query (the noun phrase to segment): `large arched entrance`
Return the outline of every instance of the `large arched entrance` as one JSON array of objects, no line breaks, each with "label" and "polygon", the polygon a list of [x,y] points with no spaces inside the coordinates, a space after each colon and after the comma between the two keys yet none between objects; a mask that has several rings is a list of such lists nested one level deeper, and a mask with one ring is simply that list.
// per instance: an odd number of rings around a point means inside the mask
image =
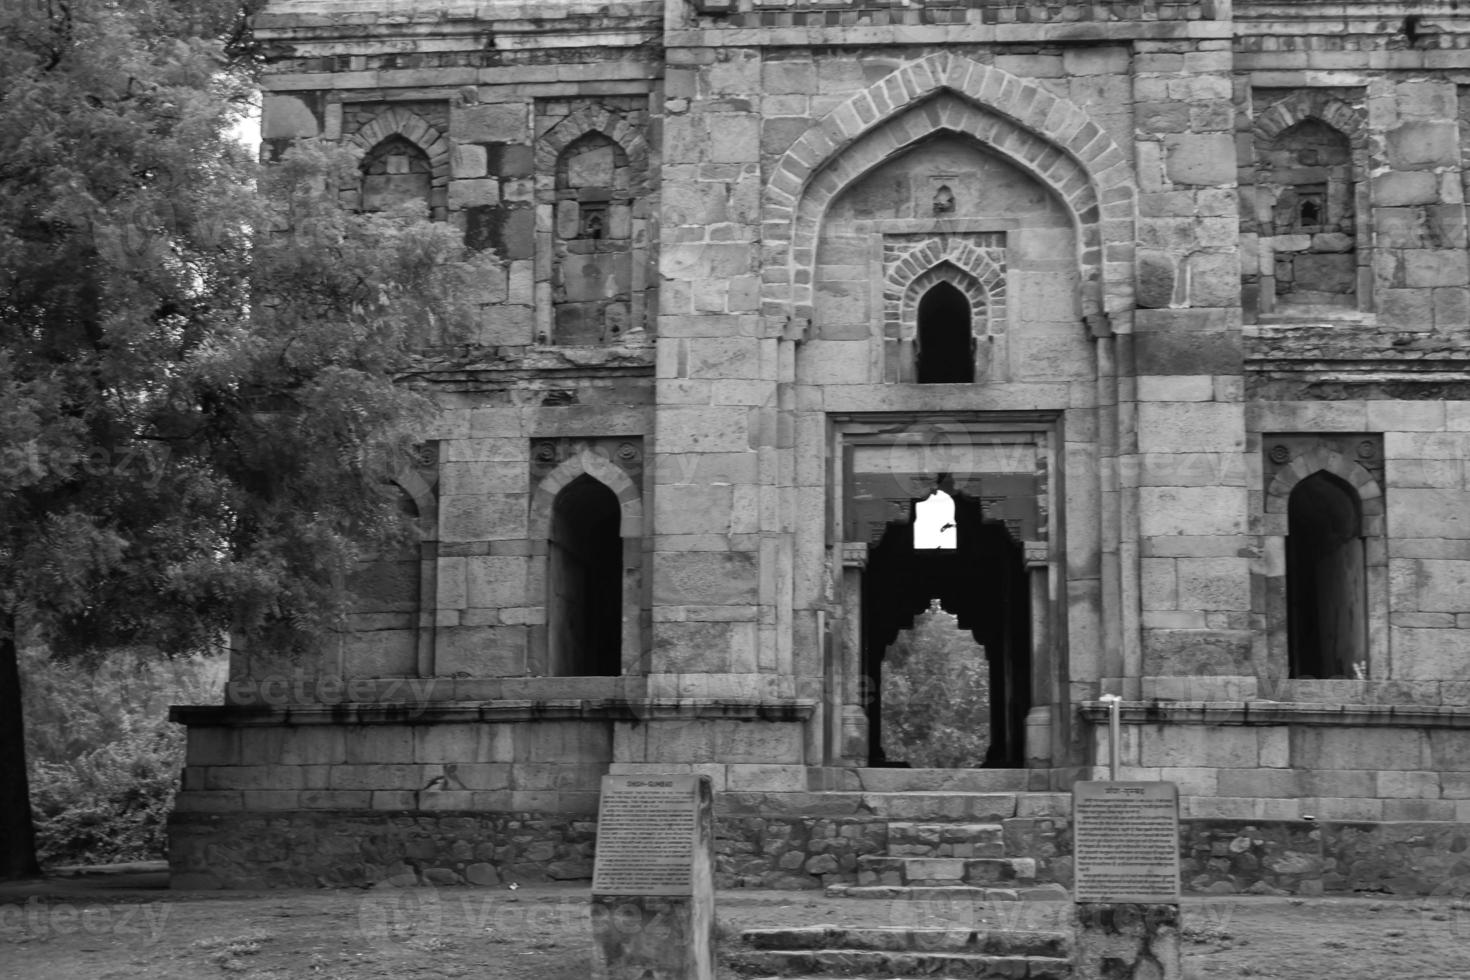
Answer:
[{"label": "large arched entrance", "polygon": [[1004,522],[984,518],[980,501],[959,491],[954,494],[954,546],[931,547],[914,536],[918,521],[891,522],[869,554],[862,595],[862,643],[863,675],[870,680],[867,702],[869,766],[904,765],[909,760],[892,758],[884,749],[882,677],[885,656],[900,632],[907,629],[935,602],[972,635],[989,670],[989,717],[973,719],[974,724],[988,727],[988,749],[982,763],[985,767],[1020,768],[1024,763],[1024,725],[1031,702],[1031,604],[1022,545],[1011,537]]}]

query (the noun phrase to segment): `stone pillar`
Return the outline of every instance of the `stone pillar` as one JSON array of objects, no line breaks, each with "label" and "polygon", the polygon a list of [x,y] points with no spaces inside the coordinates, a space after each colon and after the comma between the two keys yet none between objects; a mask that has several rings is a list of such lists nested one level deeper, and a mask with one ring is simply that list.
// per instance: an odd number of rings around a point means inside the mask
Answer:
[{"label": "stone pillar", "polygon": [[653,977],[669,980],[714,980],[714,906],[712,803],[711,780],[706,776],[605,776],[599,818],[598,850],[590,908],[593,939],[592,980]]},{"label": "stone pillar", "polygon": [[1137,679],[1243,672],[1251,662],[1249,496],[1243,398],[1235,122],[1229,41],[1139,41],[1134,62],[1134,92],[1138,137],[1135,148],[1140,185],[1137,266],[1137,311],[1126,364],[1120,356],[1121,492],[1125,495],[1123,539],[1138,541],[1136,581],[1125,570],[1124,585],[1138,590],[1122,601],[1138,611],[1141,645],[1136,655],[1125,658],[1123,683],[1103,686],[1131,698]]},{"label": "stone pillar", "polygon": [[1175,904],[1087,903],[1075,905],[1076,942],[1075,977],[1079,980],[1179,980],[1182,976],[1179,919],[1179,906]]}]

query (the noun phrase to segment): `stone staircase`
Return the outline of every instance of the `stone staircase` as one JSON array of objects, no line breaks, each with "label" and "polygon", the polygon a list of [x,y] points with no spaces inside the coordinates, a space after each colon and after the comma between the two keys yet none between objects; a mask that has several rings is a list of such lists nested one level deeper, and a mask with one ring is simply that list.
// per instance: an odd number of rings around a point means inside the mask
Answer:
[{"label": "stone staircase", "polygon": [[773,978],[860,977],[907,978],[1033,978],[1037,980],[1071,980],[1071,936],[1056,932],[992,932],[976,929],[819,926],[749,930],[743,934],[744,946],[728,955],[727,964],[738,974]]},{"label": "stone staircase", "polygon": [[973,901],[1065,901],[1070,896],[1065,885],[1056,882],[1056,870],[1070,871],[1070,864],[1057,865],[1059,828],[1070,827],[1070,796],[1050,793],[900,792],[869,794],[869,805],[886,819],[886,853],[859,856],[857,882],[828,885],[829,897],[897,899],[967,899]]},{"label": "stone staircase", "polygon": [[[944,790],[921,784],[926,774],[909,773],[914,786],[865,787],[861,810],[886,825],[885,850],[857,857],[857,882],[830,883],[824,891],[829,898],[888,900],[881,915],[858,913],[858,908],[876,908],[882,903],[855,903],[852,922],[880,920],[884,925],[819,925],[746,931],[727,963],[738,974],[767,978],[999,978],[1067,980],[1073,976],[1069,891],[1057,878],[1069,879],[1070,794],[996,791],[989,785]],[[906,778],[899,772],[884,779]]]},{"label": "stone staircase", "polygon": [[1068,897],[1067,887],[1039,876],[1039,861],[1034,857],[1006,857],[1005,826],[1001,823],[892,821],[888,823],[888,854],[860,856],[857,884],[833,884],[825,890],[830,897],[931,899],[938,898],[968,898],[980,902],[1025,900],[1065,901]]}]

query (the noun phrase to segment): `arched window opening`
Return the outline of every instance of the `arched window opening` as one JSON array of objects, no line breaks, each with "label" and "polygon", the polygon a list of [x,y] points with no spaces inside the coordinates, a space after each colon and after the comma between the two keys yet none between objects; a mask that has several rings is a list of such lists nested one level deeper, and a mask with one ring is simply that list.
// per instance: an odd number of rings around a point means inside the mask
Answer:
[{"label": "arched window opening", "polygon": [[1288,502],[1287,573],[1288,637],[1291,676],[1299,678],[1350,678],[1366,667],[1366,578],[1360,502],[1357,493],[1342,479],[1321,471],[1301,481],[1293,490]]},{"label": "arched window opening", "polygon": [[974,382],[974,360],[971,335],[971,312],[969,299],[956,287],[946,282],[938,282],[919,301],[917,319],[916,378],[920,384],[969,383]]},{"label": "arched window opening", "polygon": [[942,489],[936,489],[931,495],[915,504],[914,545],[916,549],[952,550],[958,547],[957,526],[955,520],[955,506],[953,498]]},{"label": "arched window opening", "polygon": [[549,547],[547,630],[550,673],[555,676],[615,676],[621,673],[622,567],[619,500],[607,486],[585,474],[564,488],[553,503]]},{"label": "arched window opening", "polygon": [[421,208],[425,217],[429,216],[432,181],[432,166],[427,154],[413,142],[401,136],[392,136],[383,140],[370,150],[361,164],[361,191],[359,209],[366,212],[384,212]]}]

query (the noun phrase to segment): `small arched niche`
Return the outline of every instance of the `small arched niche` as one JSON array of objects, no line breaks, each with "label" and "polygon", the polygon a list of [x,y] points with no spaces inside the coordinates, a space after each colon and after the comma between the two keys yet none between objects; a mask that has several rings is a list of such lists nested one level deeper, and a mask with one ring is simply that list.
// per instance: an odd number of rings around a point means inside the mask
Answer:
[{"label": "small arched niche", "polygon": [[548,668],[551,676],[615,676],[621,673],[622,631],[622,562],[623,544],[620,532],[621,509],[617,496],[605,484],[586,474],[572,481],[556,496],[551,513],[547,591]]},{"label": "small arched niche", "polygon": [[420,208],[424,217],[430,216],[432,177],[432,166],[428,155],[418,146],[403,136],[394,135],[383,139],[366,154],[360,166],[361,178],[359,210],[366,212],[417,212]]},{"label": "small arched niche", "polygon": [[941,281],[932,286],[922,297],[918,305],[916,335],[916,379],[919,384],[972,383],[975,378],[970,299],[951,283]]},{"label": "small arched niche", "polygon": [[1359,268],[1356,243],[1358,222],[1352,148],[1348,137],[1323,120],[1311,116],[1291,125],[1257,148],[1258,188],[1263,194],[1259,219],[1272,264],[1261,272],[1271,280],[1270,306],[1281,308],[1309,306],[1352,307],[1357,303]]},{"label": "small arched niche", "polygon": [[633,328],[633,293],[631,172],[628,157],[622,146],[601,132],[591,131],[574,140],[557,156],[555,177],[556,195],[552,327],[551,341],[558,344],[582,345],[617,342]]},{"label": "small arched niche", "polygon": [[1367,582],[1360,497],[1351,485],[1334,475],[1321,470],[1297,483],[1288,500],[1288,530],[1286,542],[1289,671],[1293,678],[1352,678],[1356,667],[1368,661],[1366,620]]}]

